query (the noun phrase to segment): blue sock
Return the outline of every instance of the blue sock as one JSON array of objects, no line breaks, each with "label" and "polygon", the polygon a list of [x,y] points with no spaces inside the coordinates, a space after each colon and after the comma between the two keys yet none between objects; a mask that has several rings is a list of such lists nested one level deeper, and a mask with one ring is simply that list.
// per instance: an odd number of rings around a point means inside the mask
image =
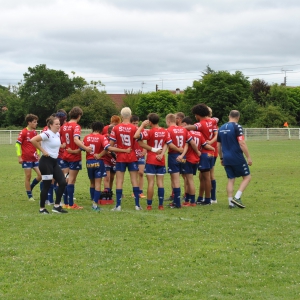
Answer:
[{"label": "blue sock", "polygon": [[190,203],[195,203],[195,195],[190,195]]},{"label": "blue sock", "polygon": [[133,187],[133,191],[135,199],[135,205],[139,207],[140,206],[139,201],[139,187]]},{"label": "blue sock", "polygon": [[98,191],[94,190],[94,195],[93,199],[94,203],[98,204],[98,200],[100,199],[101,191]]},{"label": "blue sock", "polygon": [[74,198],[74,184],[68,184],[67,187],[68,198],[69,202],[69,206],[73,206],[74,205],[74,201],[73,196]]},{"label": "blue sock", "polygon": [[121,205],[122,195],[123,192],[122,189],[116,189],[116,207],[120,206]]},{"label": "blue sock", "polygon": [[68,194],[67,187],[66,185],[63,196],[64,204],[67,205],[69,204],[68,199]]},{"label": "blue sock", "polygon": [[148,200],[147,198],[147,205],[151,205],[150,206],[152,205],[152,200]]},{"label": "blue sock", "polygon": [[26,191],[28,198],[29,199],[33,197],[32,192],[30,191]]},{"label": "blue sock", "polygon": [[[189,202],[190,201],[191,195],[188,193],[186,193],[185,196],[185,202]],[[195,196],[194,195],[194,197],[195,197]]]},{"label": "blue sock", "polygon": [[109,188],[105,188],[105,190],[108,190],[106,191],[111,192],[111,189]]},{"label": "blue sock", "polygon": [[33,190],[33,189],[39,182],[35,177],[30,185],[31,191]]},{"label": "blue sock", "polygon": [[203,197],[199,196],[198,195],[197,202],[202,202],[203,201]]},{"label": "blue sock", "polygon": [[[95,188],[90,187],[90,195],[92,201],[94,198]],[[100,199],[100,196],[99,197]]]},{"label": "blue sock", "polygon": [[53,192],[54,186],[55,185],[51,184],[49,189],[48,192],[48,199],[50,203],[54,203],[53,196]]},{"label": "blue sock", "polygon": [[158,193],[159,205],[163,205],[164,199],[164,188],[158,188]]},{"label": "blue sock", "polygon": [[211,199],[210,198],[206,198],[206,196],[204,202],[207,203],[211,203]]},{"label": "blue sock", "polygon": [[211,191],[211,198],[212,200],[216,200],[216,180],[212,180],[211,183],[212,188]]},{"label": "blue sock", "polygon": [[177,207],[181,207],[181,199],[180,201],[181,189],[179,188],[173,188],[174,194],[174,202]]},{"label": "blue sock", "polygon": [[139,194],[142,194],[143,192],[143,190],[139,189]]},{"label": "blue sock", "polygon": [[56,180],[54,183],[54,188],[53,189],[56,196],[57,192],[58,186]]}]

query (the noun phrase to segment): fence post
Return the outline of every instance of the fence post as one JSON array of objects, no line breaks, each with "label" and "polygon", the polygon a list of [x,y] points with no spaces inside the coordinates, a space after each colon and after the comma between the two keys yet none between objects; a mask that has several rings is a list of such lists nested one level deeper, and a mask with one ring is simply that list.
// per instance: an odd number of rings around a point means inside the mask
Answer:
[{"label": "fence post", "polygon": [[10,144],[12,144],[12,131],[10,129]]},{"label": "fence post", "polygon": [[269,140],[269,128],[267,128],[267,140]]}]

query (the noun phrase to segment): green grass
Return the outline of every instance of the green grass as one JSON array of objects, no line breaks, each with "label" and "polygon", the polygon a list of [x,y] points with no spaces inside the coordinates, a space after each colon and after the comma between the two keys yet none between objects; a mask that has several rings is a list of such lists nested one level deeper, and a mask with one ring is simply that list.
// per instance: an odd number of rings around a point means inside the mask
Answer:
[{"label": "green grass", "polygon": [[[17,161],[13,145],[1,145],[0,206],[0,299],[273,299],[300,299],[300,274],[298,262],[300,257],[299,194],[299,141],[281,141],[263,142],[247,142],[254,162],[251,168],[252,181],[242,197],[247,209],[229,210],[226,194],[226,175],[218,160],[216,170],[218,204],[207,207],[199,207],[159,211],[155,208],[151,211],[135,211],[127,173],[124,190],[125,198],[122,204],[123,212],[110,212],[111,206],[105,206],[100,214],[90,210],[89,185],[85,169],[79,173],[75,194],[78,203],[84,206],[83,211],[71,211],[66,215],[38,215],[38,202],[33,203],[27,202],[23,181],[23,171]],[[165,175],[166,197],[170,192],[169,175]],[[38,200],[38,188],[33,193]]]}]

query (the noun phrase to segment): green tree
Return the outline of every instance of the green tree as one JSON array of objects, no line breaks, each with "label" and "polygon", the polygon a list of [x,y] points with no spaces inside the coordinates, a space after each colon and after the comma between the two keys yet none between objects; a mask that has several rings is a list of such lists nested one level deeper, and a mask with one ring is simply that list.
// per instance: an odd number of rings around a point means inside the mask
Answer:
[{"label": "green tree", "polygon": [[241,117],[239,123],[247,127],[254,127],[256,126],[255,123],[258,116],[259,115],[261,106],[250,96],[249,95],[248,99],[244,99],[240,104],[239,106],[239,110],[241,114]]},{"label": "green tree", "polygon": [[204,103],[211,107],[213,111],[213,115],[226,122],[228,118],[229,111],[233,109],[239,109],[239,105],[243,100],[248,99],[251,94],[250,85],[248,78],[244,76],[242,72],[236,71],[233,75],[226,71],[217,71],[219,72],[209,71],[204,74],[200,80],[194,81],[193,86],[187,88],[179,106],[186,114],[190,114],[190,111],[193,106],[199,103]]},{"label": "green tree", "polygon": [[8,88],[0,88],[0,126],[8,126],[10,125],[19,126],[23,125],[24,121],[24,116],[25,116],[24,112],[23,107],[24,106],[22,100],[14,93],[10,91],[10,87]]},{"label": "green tree", "polygon": [[181,95],[174,94],[169,91],[164,90],[162,91],[154,92],[143,94],[141,94],[141,98],[138,104],[137,108],[136,113],[140,118],[142,120],[146,120],[148,113],[157,113],[160,117],[160,125],[165,125],[164,118],[168,113],[174,113],[177,111],[178,103]]},{"label": "green tree", "polygon": [[259,105],[264,106],[266,105],[267,99],[267,95],[269,95],[271,86],[263,80],[259,79],[253,79],[251,83],[251,91],[254,99]]},{"label": "green tree", "polygon": [[294,103],[295,104],[295,108],[296,120],[298,124],[300,121],[300,87],[287,87],[286,89],[289,101]]},{"label": "green tree", "polygon": [[64,109],[68,112],[75,106],[79,106],[83,111],[83,115],[80,121],[80,125],[83,127],[90,127],[91,123],[95,121],[100,121],[104,124],[109,123],[111,116],[119,113],[115,105],[108,95],[104,91],[100,92],[97,88],[92,86],[88,86],[83,89],[78,90],[74,93],[58,103],[58,108]]},{"label": "green tree", "polygon": [[141,91],[136,92],[126,90],[124,91],[125,93],[124,103],[123,107],[130,107],[131,111],[132,111],[132,115],[137,115],[137,108],[141,99],[142,93]]},{"label": "green tree", "polygon": [[261,107],[259,108],[259,112],[257,116],[257,118],[254,124],[256,128],[257,127],[271,128],[282,127],[285,122],[287,122],[290,124],[295,123],[295,118],[287,113],[287,112],[283,111],[280,106],[275,106],[271,104],[266,107]]},{"label": "green tree", "polygon": [[71,78],[64,72],[60,70],[48,69],[44,63],[33,68],[29,67],[27,73],[24,73],[24,83],[20,85],[19,92],[18,90],[19,95],[24,102],[24,113],[32,113],[38,115],[42,125],[44,124],[47,117],[57,110],[59,101],[69,96],[77,90],[81,90],[88,83],[81,77],[75,77]]}]

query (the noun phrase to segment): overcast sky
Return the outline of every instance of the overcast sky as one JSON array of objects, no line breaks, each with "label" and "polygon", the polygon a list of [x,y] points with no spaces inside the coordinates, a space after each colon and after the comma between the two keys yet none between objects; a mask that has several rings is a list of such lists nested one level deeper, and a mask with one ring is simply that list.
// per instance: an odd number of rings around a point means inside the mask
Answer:
[{"label": "overcast sky", "polygon": [[126,90],[154,91],[157,83],[160,89],[174,90],[177,88],[184,89],[198,79],[208,64],[214,70],[242,71],[250,79],[259,78],[271,83],[282,83],[286,72],[287,85],[300,86],[300,0],[294,0],[151,0],[0,0],[0,85],[15,84],[23,79],[23,74],[31,67],[41,64],[46,64],[48,68],[62,70],[71,76],[71,70],[88,80],[101,80],[105,85],[106,93],[122,93]]}]

